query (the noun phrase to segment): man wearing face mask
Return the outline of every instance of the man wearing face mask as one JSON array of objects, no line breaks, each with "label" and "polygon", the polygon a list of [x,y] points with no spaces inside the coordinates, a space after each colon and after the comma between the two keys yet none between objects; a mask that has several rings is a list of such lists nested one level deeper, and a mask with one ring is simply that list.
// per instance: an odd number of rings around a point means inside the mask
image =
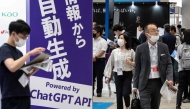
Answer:
[{"label": "man wearing face mask", "polygon": [[[22,20],[16,20],[18,21],[14,21],[9,24],[9,37],[7,43],[5,43],[1,46],[0,51],[0,83],[2,96],[1,105],[1,109],[30,109],[30,92],[29,88],[28,79],[27,78],[31,76],[33,74],[39,70],[37,68],[33,68],[29,74],[26,74],[23,70],[19,70],[25,63],[27,59],[34,55],[39,54],[45,50],[45,49],[41,47],[37,48],[34,49],[24,55],[23,55],[21,51],[16,48],[16,47],[20,47],[24,45],[26,42],[27,38],[30,33],[30,28],[28,24]],[[26,83],[28,83],[24,86],[21,84]]]},{"label": "man wearing face mask", "polygon": [[164,82],[167,80],[169,81],[169,88],[171,88],[173,84],[173,69],[169,51],[167,45],[163,43],[158,42],[159,37],[158,32],[157,26],[154,24],[148,24],[145,29],[145,34],[148,40],[148,41],[144,43],[137,47],[136,51],[135,62],[135,67],[133,79],[133,93],[137,93],[137,89],[139,90],[141,107],[143,109],[159,109],[161,97],[160,90]]},{"label": "man wearing face mask", "polygon": [[92,55],[93,63],[93,96],[94,94],[94,88],[95,88],[94,86],[95,78],[98,78],[96,79],[97,81],[97,88],[96,93],[97,91],[97,97],[101,97],[103,85],[103,74],[105,66],[105,59],[106,61],[105,55],[107,48],[107,44],[106,40],[101,37],[102,32],[102,28],[101,26],[97,26],[93,28],[93,57]]}]

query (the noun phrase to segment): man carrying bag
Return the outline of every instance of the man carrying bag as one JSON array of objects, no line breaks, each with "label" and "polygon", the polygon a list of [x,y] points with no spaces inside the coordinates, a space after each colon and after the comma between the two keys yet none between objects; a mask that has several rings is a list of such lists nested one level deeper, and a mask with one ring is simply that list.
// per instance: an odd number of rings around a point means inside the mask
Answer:
[{"label": "man carrying bag", "polygon": [[131,102],[131,109],[141,109],[139,95],[136,93],[131,94],[133,95],[133,98]]}]

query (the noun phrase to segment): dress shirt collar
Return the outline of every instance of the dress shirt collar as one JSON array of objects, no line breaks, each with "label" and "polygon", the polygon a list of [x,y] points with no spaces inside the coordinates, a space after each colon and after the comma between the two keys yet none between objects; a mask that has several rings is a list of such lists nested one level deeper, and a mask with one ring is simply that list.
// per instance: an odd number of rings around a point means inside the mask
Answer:
[{"label": "dress shirt collar", "polygon": [[147,43],[148,41],[149,50],[151,47],[152,46],[157,48],[157,41],[155,45],[150,44],[148,40]]}]

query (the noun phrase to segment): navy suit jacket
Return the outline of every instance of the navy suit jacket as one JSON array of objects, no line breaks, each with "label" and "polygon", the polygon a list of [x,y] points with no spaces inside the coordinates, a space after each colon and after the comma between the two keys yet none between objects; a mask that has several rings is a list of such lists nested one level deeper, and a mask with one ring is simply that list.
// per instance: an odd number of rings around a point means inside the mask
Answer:
[{"label": "navy suit jacket", "polygon": [[168,45],[169,50],[170,54],[175,50],[176,36],[173,35],[169,32],[167,32],[163,35],[162,36],[163,44],[164,42],[167,46]]}]

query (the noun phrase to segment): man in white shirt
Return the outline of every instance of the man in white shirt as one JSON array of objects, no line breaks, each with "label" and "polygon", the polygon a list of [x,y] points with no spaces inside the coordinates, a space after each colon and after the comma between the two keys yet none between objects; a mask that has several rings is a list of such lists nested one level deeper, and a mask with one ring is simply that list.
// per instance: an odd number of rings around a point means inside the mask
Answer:
[{"label": "man in white shirt", "polygon": [[139,41],[139,38],[144,29],[144,26],[141,22],[138,27],[138,31],[139,31],[137,38]]},{"label": "man in white shirt", "polygon": [[181,27],[182,29],[182,27],[179,23],[177,26],[176,33],[178,33],[181,37],[182,35]]},{"label": "man in white shirt", "polygon": [[101,97],[103,85],[103,74],[105,66],[105,59],[106,61],[105,55],[107,48],[107,44],[106,40],[101,37],[102,32],[102,28],[101,26],[97,26],[93,28],[93,57],[92,55],[93,63],[93,96],[94,94],[94,88],[95,88],[94,86],[95,78],[98,78],[96,79],[97,81],[97,88],[96,93],[97,91],[97,97]]},{"label": "man in white shirt", "polygon": [[176,50],[177,48],[181,43],[182,38],[181,37],[180,35],[176,33],[176,27],[175,26],[171,26],[170,29],[170,33],[176,36],[176,42],[175,46]]},{"label": "man in white shirt", "polygon": [[173,69],[171,60],[169,52],[167,45],[163,43],[157,42],[159,40],[159,36],[157,26],[154,24],[148,24],[145,29],[145,34],[147,38],[148,41],[138,46],[136,50],[135,63],[135,69],[133,79],[133,93],[137,93],[137,89],[139,90],[141,107],[143,109],[159,109],[161,97],[160,90],[163,84],[166,80],[166,78],[169,82],[169,86],[170,88],[173,84]]}]

